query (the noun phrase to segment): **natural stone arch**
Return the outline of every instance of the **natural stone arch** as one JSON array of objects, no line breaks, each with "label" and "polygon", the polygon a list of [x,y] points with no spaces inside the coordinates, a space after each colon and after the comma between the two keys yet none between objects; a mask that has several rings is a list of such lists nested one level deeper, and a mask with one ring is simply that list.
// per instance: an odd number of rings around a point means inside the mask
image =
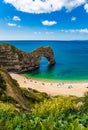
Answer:
[{"label": "natural stone arch", "polygon": [[40,59],[39,66],[40,67],[46,64],[47,67],[49,65],[49,63],[48,59],[44,56],[43,55]]},{"label": "natural stone arch", "polygon": [[[38,62],[38,66],[39,65],[41,58],[44,57],[48,60],[48,65],[50,65],[50,66],[54,64],[55,64],[54,54],[52,48],[50,47],[41,47],[32,52],[35,54],[33,55],[36,55],[38,59],[37,58]],[[36,56],[34,56],[34,57],[35,57]]]},{"label": "natural stone arch", "polygon": [[43,58],[43,56],[47,58],[49,66],[53,65],[54,64],[55,64],[54,54],[52,48],[50,47],[42,47],[38,48],[35,50],[31,52],[27,53],[21,50],[20,50],[13,46],[9,44],[1,44],[0,47],[0,65],[2,66],[9,71],[13,71],[18,73],[19,72],[29,71],[34,70],[38,68],[39,68],[40,60],[42,56]]}]

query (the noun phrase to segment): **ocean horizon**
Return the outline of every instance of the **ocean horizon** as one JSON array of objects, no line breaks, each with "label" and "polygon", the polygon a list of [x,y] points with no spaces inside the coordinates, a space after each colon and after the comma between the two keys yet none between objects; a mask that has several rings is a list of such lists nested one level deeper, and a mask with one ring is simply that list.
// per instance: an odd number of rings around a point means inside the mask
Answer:
[{"label": "ocean horizon", "polygon": [[40,64],[40,68],[36,70],[29,72],[27,72],[23,73],[27,76],[38,79],[51,80],[67,80],[65,81],[72,80],[88,80],[88,46],[88,40],[71,40],[67,41],[49,40],[6,40],[2,40],[1,42],[0,40],[0,44],[6,42],[4,43],[9,43],[13,45],[19,49],[24,50],[22,51],[30,52],[41,46],[46,47],[44,46],[49,46],[53,49],[55,57],[56,63],[56,64],[50,67],[48,66],[48,62],[46,58],[45,57],[41,57]]}]

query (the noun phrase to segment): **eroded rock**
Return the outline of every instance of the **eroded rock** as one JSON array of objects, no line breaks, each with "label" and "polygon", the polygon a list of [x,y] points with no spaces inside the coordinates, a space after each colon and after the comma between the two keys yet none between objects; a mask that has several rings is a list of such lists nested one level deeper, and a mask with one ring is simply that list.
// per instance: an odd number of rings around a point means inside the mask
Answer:
[{"label": "eroded rock", "polygon": [[38,68],[39,68],[40,61],[43,56],[47,58],[49,66],[53,65],[54,64],[55,64],[54,54],[52,48],[50,47],[41,47],[33,51],[28,53],[18,49],[12,45],[8,44],[0,44],[0,65],[6,69],[6,70],[19,73],[22,72],[34,70]]}]

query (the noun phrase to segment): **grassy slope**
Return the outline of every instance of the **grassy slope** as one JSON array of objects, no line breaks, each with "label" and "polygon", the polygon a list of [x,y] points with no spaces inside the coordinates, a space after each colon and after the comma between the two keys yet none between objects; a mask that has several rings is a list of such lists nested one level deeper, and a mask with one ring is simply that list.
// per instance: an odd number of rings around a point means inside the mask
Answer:
[{"label": "grassy slope", "polygon": [[86,104],[86,108],[85,105],[78,105],[80,101],[81,102],[84,103],[84,99],[86,99],[87,97],[87,102],[88,100],[88,93],[85,98],[79,99],[75,97],[56,97],[51,99],[47,99],[42,102],[38,103],[35,104],[33,108],[31,113],[20,112],[20,113],[14,111],[14,109],[10,109],[8,110],[5,108],[4,110],[0,109],[0,130],[36,130],[88,130],[88,105],[87,107],[88,102],[87,103]]},{"label": "grassy slope", "polygon": [[16,80],[12,79],[11,77],[6,70],[0,68],[0,100],[4,102],[8,102],[11,103],[16,106],[16,105],[23,109],[28,111],[30,110],[30,106],[35,102],[41,102],[39,101],[43,100],[44,97],[48,98],[48,96],[46,94],[42,93],[41,94],[37,91],[33,90],[29,89],[31,90],[21,89],[19,86],[19,85]]},{"label": "grassy slope", "polygon": [[[88,93],[86,93],[85,97],[80,98],[69,96],[71,97],[61,96],[50,98],[44,93],[39,93],[38,91],[29,89],[30,90],[22,89],[22,91],[19,87],[18,83],[9,76],[8,72],[2,69],[0,69],[0,130],[45,130],[88,130]],[[31,106],[31,113],[27,108],[25,112],[19,108],[23,108],[24,110],[24,106],[27,107],[27,106]],[[25,106],[25,102],[28,105],[26,106]]]}]

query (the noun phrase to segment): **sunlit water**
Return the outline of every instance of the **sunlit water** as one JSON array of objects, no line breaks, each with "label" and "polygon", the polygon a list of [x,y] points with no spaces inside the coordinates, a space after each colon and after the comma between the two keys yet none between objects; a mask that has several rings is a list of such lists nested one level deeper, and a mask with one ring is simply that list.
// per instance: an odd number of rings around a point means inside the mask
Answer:
[{"label": "sunlit water", "polygon": [[[54,66],[48,67],[48,62],[46,58],[41,58],[40,64],[40,68],[31,72],[24,73],[28,76],[30,76],[34,78],[53,80],[88,80],[88,41],[10,41],[8,42],[14,45],[18,48],[23,50],[27,52],[32,51],[37,48],[41,46],[48,46],[52,47],[53,50],[55,55],[56,64]],[[0,43],[2,43],[1,41]]]}]

